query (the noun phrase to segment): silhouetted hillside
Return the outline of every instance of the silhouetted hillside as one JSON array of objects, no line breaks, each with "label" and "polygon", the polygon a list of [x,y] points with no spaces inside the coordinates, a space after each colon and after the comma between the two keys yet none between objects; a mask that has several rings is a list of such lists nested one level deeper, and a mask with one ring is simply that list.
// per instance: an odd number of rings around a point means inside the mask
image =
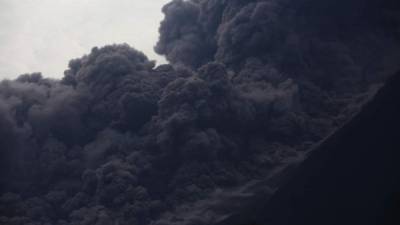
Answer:
[{"label": "silhouetted hillside", "polygon": [[228,225],[241,224],[288,225],[315,225],[322,224],[326,225],[383,224],[400,224],[399,198],[400,188],[400,131],[400,73],[390,79],[373,100],[365,106],[361,112],[347,124],[328,138],[316,149],[312,152],[295,173],[293,177],[268,201],[263,201],[256,202],[246,210],[220,223]]}]

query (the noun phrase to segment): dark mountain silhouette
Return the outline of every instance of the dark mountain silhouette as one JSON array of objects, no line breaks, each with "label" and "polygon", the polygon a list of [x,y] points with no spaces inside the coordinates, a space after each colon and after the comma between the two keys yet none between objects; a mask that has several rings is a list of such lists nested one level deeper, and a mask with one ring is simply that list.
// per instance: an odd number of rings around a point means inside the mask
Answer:
[{"label": "dark mountain silhouette", "polygon": [[291,179],[276,192],[268,201],[264,201],[260,198],[259,202],[255,202],[245,210],[219,223],[219,225],[250,224],[289,225],[315,225],[319,224],[330,225],[336,224],[347,225],[361,224],[365,225],[382,224],[400,224],[400,209],[399,205],[400,183],[400,131],[400,72],[389,80],[372,101],[365,105],[360,113],[342,128],[329,137],[318,147],[311,154],[299,167]]}]

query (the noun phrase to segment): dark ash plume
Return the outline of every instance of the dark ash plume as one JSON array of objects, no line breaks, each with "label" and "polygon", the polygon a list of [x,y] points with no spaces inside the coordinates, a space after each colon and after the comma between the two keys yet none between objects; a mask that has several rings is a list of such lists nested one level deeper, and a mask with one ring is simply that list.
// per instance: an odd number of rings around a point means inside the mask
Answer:
[{"label": "dark ash plume", "polygon": [[[163,8],[165,19],[160,26],[160,39],[155,48],[158,53],[166,55],[171,64],[157,66],[142,53],[124,44],[93,48],[90,54],[70,61],[69,66],[61,80],[46,79],[39,73],[22,75],[17,79],[0,81],[0,158],[1,167],[0,188],[0,224],[59,224],[63,225],[88,224],[210,224],[226,216],[234,207],[222,207],[227,204],[215,200],[215,193],[236,190],[241,199],[249,186],[253,194],[252,182],[262,185],[261,190],[272,194],[293,167],[311,147],[352,117],[363,103],[370,98],[391,73],[399,69],[398,54],[400,47],[397,15],[400,10],[398,3],[390,0],[381,1],[365,0],[321,2],[314,0],[188,0],[174,0]],[[200,217],[197,210],[213,211],[205,218]]]}]

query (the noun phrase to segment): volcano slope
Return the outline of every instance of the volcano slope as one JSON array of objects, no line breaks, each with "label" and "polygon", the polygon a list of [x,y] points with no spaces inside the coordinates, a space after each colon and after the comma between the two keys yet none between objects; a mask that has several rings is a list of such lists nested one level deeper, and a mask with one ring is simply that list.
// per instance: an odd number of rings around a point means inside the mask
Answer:
[{"label": "volcano slope", "polygon": [[355,224],[399,224],[400,220],[399,202],[400,184],[400,134],[398,130],[400,126],[400,72],[387,82],[374,99],[364,106],[361,112],[348,123],[320,144],[299,167],[291,179],[283,185],[269,201],[264,201],[255,202],[245,210],[219,223],[220,224],[259,224],[280,225]]}]

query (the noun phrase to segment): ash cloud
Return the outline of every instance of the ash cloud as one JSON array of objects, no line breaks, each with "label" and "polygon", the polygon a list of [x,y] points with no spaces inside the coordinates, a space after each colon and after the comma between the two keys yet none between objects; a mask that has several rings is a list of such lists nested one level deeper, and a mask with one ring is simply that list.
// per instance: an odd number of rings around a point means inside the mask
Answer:
[{"label": "ash cloud", "polygon": [[[144,224],[187,223],[202,224],[201,217],[191,222],[184,218],[191,210],[179,214],[183,206],[193,203],[203,209],[208,196],[212,196],[215,191],[241,186],[254,179],[265,177],[267,186],[276,187],[286,174],[275,172],[290,165],[314,144],[348,120],[398,66],[399,36],[395,14],[399,12],[398,4],[391,1],[363,1],[363,11],[355,10],[362,1],[340,1],[337,6],[346,10],[331,10],[315,0],[226,1],[222,0],[174,0],[163,8],[165,19],[160,26],[160,39],[155,48],[158,53],[166,55],[171,64],[157,66],[142,53],[124,44],[93,48],[90,54],[71,60],[62,80],[48,79],[37,73],[22,75],[14,80],[5,80],[0,83],[0,144],[1,165],[0,224],[97,224]],[[351,20],[356,29],[344,25],[343,20]],[[220,218],[220,214],[206,218]]]}]

